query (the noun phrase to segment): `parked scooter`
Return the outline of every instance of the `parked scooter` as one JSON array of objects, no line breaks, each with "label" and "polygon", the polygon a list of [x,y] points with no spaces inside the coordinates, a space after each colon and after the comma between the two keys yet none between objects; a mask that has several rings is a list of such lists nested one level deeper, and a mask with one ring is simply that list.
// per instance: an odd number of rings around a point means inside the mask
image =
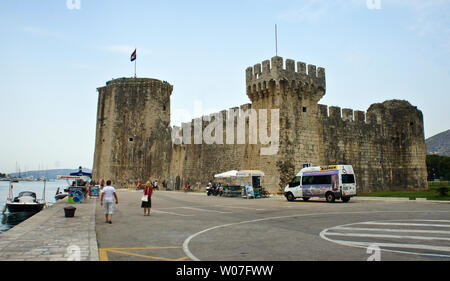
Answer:
[{"label": "parked scooter", "polygon": [[210,195],[217,196],[222,196],[223,194],[223,188],[219,185],[220,186],[216,186],[215,184],[208,183],[206,190],[207,196],[212,196]]},{"label": "parked scooter", "polygon": [[212,186],[207,186],[206,189],[207,196],[215,195],[214,194],[214,192]]},{"label": "parked scooter", "polygon": [[222,196],[223,196],[224,191],[223,187],[219,182],[219,185],[217,187],[217,195]]},{"label": "parked scooter", "polygon": [[213,194],[212,184],[209,182],[206,188],[207,197],[208,196],[214,195]]}]

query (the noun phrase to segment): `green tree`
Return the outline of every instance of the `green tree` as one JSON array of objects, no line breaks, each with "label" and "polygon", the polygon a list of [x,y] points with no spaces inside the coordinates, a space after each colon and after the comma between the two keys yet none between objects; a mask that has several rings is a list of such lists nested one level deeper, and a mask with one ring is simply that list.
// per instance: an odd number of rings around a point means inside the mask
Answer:
[{"label": "green tree", "polygon": [[438,155],[427,155],[426,157],[426,161],[428,176],[428,180],[434,180],[435,178],[439,178],[439,168],[440,156]]},{"label": "green tree", "polygon": [[444,178],[444,180],[450,180],[450,157],[445,156],[441,156],[439,164],[439,172],[440,176]]},{"label": "green tree", "polygon": [[433,155],[427,155],[426,157],[426,161],[428,176],[428,180],[431,180],[443,178],[445,180],[450,180],[450,157],[445,156]]}]

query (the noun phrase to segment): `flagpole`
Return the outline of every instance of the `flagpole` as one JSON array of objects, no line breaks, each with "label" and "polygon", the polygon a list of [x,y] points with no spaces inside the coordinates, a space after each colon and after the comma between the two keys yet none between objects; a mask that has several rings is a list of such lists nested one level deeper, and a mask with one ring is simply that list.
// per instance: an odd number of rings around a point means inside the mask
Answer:
[{"label": "flagpole", "polygon": [[[136,68],[137,58],[137,54],[136,52],[135,66],[135,71],[134,78],[137,78],[136,73]],[[135,46],[135,50],[138,50],[136,48]]]},{"label": "flagpole", "polygon": [[277,36],[278,38],[277,33],[277,24],[275,24],[275,42],[276,52],[276,57],[277,55],[278,51]]}]

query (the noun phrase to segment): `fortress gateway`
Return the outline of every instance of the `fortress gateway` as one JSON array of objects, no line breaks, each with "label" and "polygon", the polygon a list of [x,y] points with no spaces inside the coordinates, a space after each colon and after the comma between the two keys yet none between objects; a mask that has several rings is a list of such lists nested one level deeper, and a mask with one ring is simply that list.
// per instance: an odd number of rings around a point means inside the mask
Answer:
[{"label": "fortress gateway", "polygon": [[[277,192],[288,183],[305,162],[313,165],[346,164],[353,165],[357,179],[358,191],[395,190],[426,187],[427,176],[425,159],[426,155],[422,112],[406,101],[391,100],[371,105],[366,112],[318,104],[326,91],[325,69],[287,59],[284,65],[282,57],[274,57],[246,69],[246,92],[252,103],[240,106],[241,110],[279,109],[279,148],[275,155],[261,155],[262,144],[249,144],[247,127],[245,144],[228,144],[225,140],[226,130],[236,132],[237,121],[234,128],[226,127],[227,110],[220,112],[224,121],[224,144],[199,144],[173,143],[171,136],[174,129],[170,127],[170,97],[174,87],[165,81],[143,78],[120,78],[107,82],[106,86],[98,88],[99,95],[93,175],[94,180],[111,179],[117,187],[130,185],[137,181],[154,180],[172,182],[176,188],[188,183],[195,187],[199,184],[202,188],[215,174],[230,170],[258,169],[266,172],[262,184],[272,193]],[[184,130],[190,127],[194,133],[194,123],[203,120],[201,116],[190,123],[182,124]],[[203,121],[203,129],[210,123]],[[211,121],[218,120],[215,114]]]}]

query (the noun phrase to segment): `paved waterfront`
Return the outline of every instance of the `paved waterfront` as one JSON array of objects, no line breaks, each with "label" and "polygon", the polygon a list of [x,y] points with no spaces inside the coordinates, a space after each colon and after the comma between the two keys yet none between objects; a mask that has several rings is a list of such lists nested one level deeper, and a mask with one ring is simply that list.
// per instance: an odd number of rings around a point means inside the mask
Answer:
[{"label": "paved waterfront", "polygon": [[192,193],[155,191],[152,201],[152,216],[145,217],[139,203],[143,192],[129,190],[118,190],[119,202],[116,208],[112,224],[106,224],[104,215],[98,199],[89,199],[85,203],[77,205],[76,217],[64,218],[63,207],[68,205],[65,199],[0,235],[0,261],[64,261],[73,258],[79,253],[79,259],[85,261],[188,261],[193,260],[216,261],[254,261],[349,260],[364,261],[369,258],[368,245],[381,248],[381,260],[450,260],[450,203],[415,202],[402,199],[353,198],[348,204],[341,203],[329,204],[321,200],[287,202],[282,196],[265,199],[247,200],[240,198],[208,197],[203,193]]},{"label": "paved waterfront", "polygon": [[95,206],[98,199],[88,199],[82,204],[75,205],[77,209],[74,218],[65,218],[63,208],[68,205],[66,198],[47,208],[11,229],[5,232],[0,234],[0,261],[63,261],[70,260],[93,261],[98,260],[98,251],[95,230]]},{"label": "paved waterfront", "polygon": [[204,194],[160,191],[155,192],[152,201],[152,215],[148,217],[143,216],[143,211],[140,207],[141,192],[131,191],[118,191],[119,204],[113,217],[113,224],[106,224],[102,210],[98,203],[96,216],[98,245],[100,253],[100,260],[121,261],[159,260],[170,261],[200,260],[205,261],[271,261],[338,260],[365,261],[372,255],[368,251],[368,246],[375,246],[381,249],[380,260],[450,260],[450,204],[446,203],[417,202],[401,199],[376,200],[369,198],[354,198],[347,204],[339,202],[331,205],[321,200],[287,202],[282,196],[266,199],[247,200],[239,198],[208,197]]}]

